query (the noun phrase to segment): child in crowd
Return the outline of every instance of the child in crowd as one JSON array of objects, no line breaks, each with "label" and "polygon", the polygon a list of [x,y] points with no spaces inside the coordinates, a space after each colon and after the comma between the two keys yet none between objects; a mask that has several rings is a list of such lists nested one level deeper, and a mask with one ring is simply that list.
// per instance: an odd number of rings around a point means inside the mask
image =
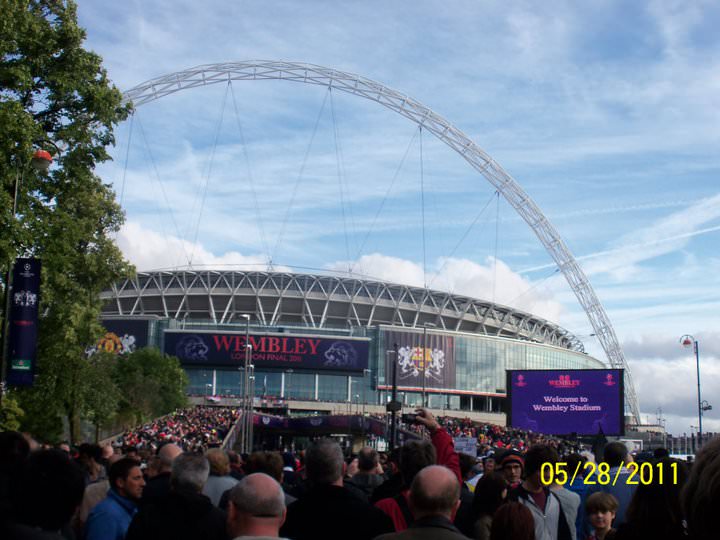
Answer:
[{"label": "child in crowd", "polygon": [[604,540],[609,532],[612,531],[612,523],[615,518],[619,503],[615,497],[607,493],[601,492],[596,492],[589,496],[586,502],[586,508],[588,519],[593,530],[587,540]]}]

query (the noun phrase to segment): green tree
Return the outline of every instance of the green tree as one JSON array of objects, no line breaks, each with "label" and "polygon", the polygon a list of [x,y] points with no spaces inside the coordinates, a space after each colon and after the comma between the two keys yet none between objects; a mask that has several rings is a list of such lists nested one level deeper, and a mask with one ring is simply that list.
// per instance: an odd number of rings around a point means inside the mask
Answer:
[{"label": "green tree", "polygon": [[176,357],[165,355],[155,348],[144,348],[122,357],[117,362],[114,378],[121,396],[118,416],[128,425],[135,425],[156,417],[164,415],[187,405],[185,390],[190,381]]},{"label": "green tree", "polygon": [[[94,173],[95,164],[110,159],[106,148],[114,143],[113,128],[128,115],[130,107],[122,104],[120,91],[111,84],[97,54],[82,48],[86,33],[77,24],[76,4],[68,0],[0,0],[0,177],[5,188],[0,191],[0,227],[9,234],[0,235],[0,264],[6,269],[18,254],[29,254],[42,259],[41,319],[39,323],[38,375],[35,387],[18,393],[20,404],[26,411],[22,426],[42,438],[53,438],[60,432],[64,416],[71,427],[71,438],[76,438],[79,419],[94,407],[89,386],[98,382],[84,353],[86,346],[95,342],[101,334],[99,293],[117,280],[133,272],[112,239],[123,222],[123,214],[110,187]],[[38,140],[52,140],[63,150],[47,177],[33,173],[27,162]],[[18,200],[18,216],[12,216],[10,187],[17,177],[22,177]]]},{"label": "green tree", "polygon": [[14,431],[19,429],[22,416],[24,415],[24,411],[20,408],[16,399],[10,395],[7,395],[0,406],[0,431]]}]

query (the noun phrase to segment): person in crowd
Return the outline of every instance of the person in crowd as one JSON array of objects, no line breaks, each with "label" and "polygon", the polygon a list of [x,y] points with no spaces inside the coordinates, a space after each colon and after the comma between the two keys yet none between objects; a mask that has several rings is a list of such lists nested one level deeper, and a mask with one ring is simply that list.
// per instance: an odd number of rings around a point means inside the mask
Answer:
[{"label": "person in crowd", "polygon": [[[259,473],[263,473],[273,478],[282,485],[283,479],[283,461],[281,456],[278,452],[258,451],[250,455],[247,460],[245,467],[248,474]],[[225,492],[221,498],[219,508],[227,510],[231,489]],[[285,503],[286,508],[297,499],[283,490]]]},{"label": "person in crowd", "polygon": [[575,537],[579,540],[583,540],[588,526],[587,521],[587,514],[584,509],[587,496],[588,487],[584,480],[585,474],[585,464],[588,458],[578,453],[573,453],[564,458],[567,465],[566,469],[571,480],[566,486],[568,490],[578,495],[580,499],[574,525],[575,529]]},{"label": "person in crowd", "polygon": [[[0,432],[0,522],[10,517],[12,512],[13,498],[11,495],[16,478],[20,471],[22,466],[30,452],[30,447],[25,437],[20,433],[15,431]],[[66,453],[65,457],[70,457]]]},{"label": "person in crowd", "polygon": [[[83,530],[91,511],[101,502],[106,498],[111,485],[109,479],[88,485],[86,486],[81,504],[74,518],[74,527],[77,532],[79,537],[83,537]],[[113,454],[107,461],[108,468],[124,457],[118,454]]]},{"label": "person in crowd", "polygon": [[141,468],[136,461],[128,458],[123,458],[113,464],[110,469],[109,482],[110,488],[105,499],[92,509],[88,517],[85,527],[85,540],[123,540],[133,517],[137,511],[137,505],[141,497],[145,483]]},{"label": "person in crowd", "polygon": [[184,453],[174,458],[170,480],[170,492],[165,496],[143,505],[130,524],[127,535],[127,540],[196,540],[200,538],[207,540],[227,540],[225,513],[214,506],[208,497],[201,493],[209,475],[210,467],[205,455]]},{"label": "person in crowd", "polygon": [[455,474],[446,467],[437,465],[431,465],[421,470],[414,478],[410,489],[409,504],[414,520],[411,527],[401,532],[380,535],[376,540],[420,540],[424,539],[443,540],[468,540],[452,523],[453,516],[460,504],[460,485]]},{"label": "person in crowd", "polygon": [[239,481],[245,476],[240,455],[236,451],[229,450],[227,453],[230,465],[230,476],[234,478]]},{"label": "person in crowd", "polygon": [[403,489],[403,483],[402,476],[400,472],[400,453],[401,447],[397,446],[388,455],[386,464],[384,467],[384,475],[386,479],[383,484],[374,489],[369,501],[374,504],[381,500],[389,497],[393,497],[400,493]]},{"label": "person in crowd", "polygon": [[472,530],[466,535],[479,540],[489,540],[491,532],[491,528],[493,516],[498,509],[505,501],[508,492],[507,485],[504,475],[498,472],[492,472],[484,475],[478,482],[475,489],[472,507]]},{"label": "person in crowd", "polygon": [[413,520],[408,503],[410,485],[416,474],[425,467],[436,464],[445,466],[455,473],[458,480],[458,486],[462,483],[458,454],[454,450],[454,443],[448,432],[442,428],[433,415],[426,409],[416,409],[418,423],[426,427],[431,436],[431,444],[424,440],[407,442],[402,447],[400,453],[400,470],[403,482],[403,488],[401,492],[393,497],[380,500],[375,505],[391,518],[397,532],[405,530]]},{"label": "person in crowd", "polygon": [[585,509],[591,529],[588,540],[604,540],[607,535],[613,530],[612,526],[615,519],[617,510],[619,506],[618,500],[613,496],[604,492],[597,492],[590,495],[586,502]]},{"label": "person in crowd", "polygon": [[346,540],[369,540],[379,535],[393,530],[391,520],[379,510],[362,501],[343,487],[344,461],[342,450],[337,442],[324,438],[310,446],[305,455],[305,468],[309,489],[305,494],[288,507],[286,520],[280,531],[281,535],[296,540],[317,540],[342,538]]},{"label": "person in crowd", "polygon": [[103,464],[102,449],[99,445],[87,443],[82,443],[79,448],[78,462],[84,470],[86,485],[102,481],[107,479],[107,473]]},{"label": "person in crowd", "polygon": [[554,476],[554,481],[549,487],[553,494],[557,497],[560,502],[563,513],[567,521],[568,526],[570,530],[572,540],[578,540],[578,535],[576,527],[578,514],[583,513],[580,509],[581,499],[580,495],[566,488],[561,484],[557,482],[558,477]]},{"label": "person in crowd", "polygon": [[273,478],[263,473],[253,473],[246,476],[235,486],[230,490],[228,510],[228,530],[232,538],[254,539],[259,540],[278,537],[280,528],[285,521],[286,509],[283,490],[279,483]]},{"label": "person in crowd", "polygon": [[458,453],[458,457],[461,474],[463,481],[461,485],[460,500],[460,505],[455,516],[454,524],[463,534],[467,536],[471,535],[473,520],[472,512],[473,492],[468,484],[468,480],[474,476],[474,468],[476,461],[472,456],[464,453]]},{"label": "person in crowd", "polygon": [[512,489],[517,487],[521,484],[524,467],[524,461],[522,456],[518,453],[513,451],[509,451],[501,458],[499,466],[505,476],[508,487]]},{"label": "person in crowd", "polygon": [[177,445],[173,443],[169,443],[161,446],[158,452],[157,456],[159,463],[157,474],[148,480],[144,489],[141,505],[144,505],[151,501],[155,500],[168,494],[170,490],[170,481],[173,462],[178,456],[182,454],[182,449]]},{"label": "person in crowd", "polygon": [[[12,508],[0,523],[0,538],[16,540],[60,540],[73,537],[70,528],[70,520],[80,503],[85,487],[84,471],[64,452],[56,449],[34,451],[25,459],[16,461],[13,477],[8,494]],[[27,446],[17,446],[13,440],[3,440],[1,445],[3,465],[7,464],[6,458],[20,457]]]},{"label": "person in crowd", "polygon": [[716,437],[703,445],[692,468],[681,498],[681,503],[684,515],[687,520],[689,537],[693,540],[709,540],[718,538],[718,511],[720,504],[720,436]]},{"label": "person in crowd", "polygon": [[230,463],[226,452],[222,449],[218,448],[208,450],[206,456],[210,465],[210,475],[203,489],[203,493],[208,496],[215,506],[219,506],[220,500],[224,492],[236,485],[238,481],[230,475]]},{"label": "person in crowd", "polygon": [[620,540],[626,540],[643,537],[651,538],[655,540],[672,540],[683,537],[685,530],[680,500],[680,495],[688,476],[687,468],[683,462],[669,458],[665,458],[653,464],[652,470],[653,474],[647,483],[641,481],[636,489],[627,511],[625,523],[619,525],[615,539]]},{"label": "person in crowd", "polygon": [[490,540],[535,540],[535,525],[532,513],[522,504],[515,502],[510,502],[501,505],[493,516],[490,535]]},{"label": "person in crowd", "polygon": [[536,540],[571,540],[571,532],[559,499],[541,480],[541,468],[544,463],[550,463],[553,467],[558,460],[557,450],[548,445],[538,444],[530,447],[525,456],[524,462],[525,480],[517,487],[508,491],[508,500],[521,503],[526,506],[531,513],[535,524],[535,534]]},{"label": "person in crowd", "polygon": [[367,502],[371,496],[374,490],[384,482],[383,472],[379,462],[378,452],[374,449],[369,447],[364,447],[358,453],[357,458],[357,472],[345,481],[359,491]]},{"label": "person in crowd", "polygon": [[496,465],[495,455],[493,453],[482,458],[483,470],[483,474],[488,474],[494,472]]},{"label": "person in crowd", "polygon": [[631,476],[630,472],[624,465],[633,461],[629,454],[626,446],[622,442],[616,441],[606,444],[603,450],[603,462],[608,464],[610,468],[609,473],[614,482],[603,485],[598,482],[588,485],[588,497],[592,494],[601,491],[611,494],[618,500],[619,505],[617,510],[614,524],[616,528],[620,525],[625,522],[625,516],[631,500],[637,486],[627,483]]}]

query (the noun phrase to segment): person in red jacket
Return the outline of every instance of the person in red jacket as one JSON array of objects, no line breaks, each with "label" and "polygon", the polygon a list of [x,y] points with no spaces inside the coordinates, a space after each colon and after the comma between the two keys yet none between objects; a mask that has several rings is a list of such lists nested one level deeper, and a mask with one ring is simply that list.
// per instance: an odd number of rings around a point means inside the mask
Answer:
[{"label": "person in red jacket", "polygon": [[397,532],[407,529],[413,520],[409,507],[408,501],[410,485],[419,471],[430,465],[442,465],[446,467],[456,476],[459,485],[463,484],[460,470],[458,454],[454,449],[454,443],[452,438],[427,409],[419,408],[416,412],[416,422],[426,428],[430,432],[431,444],[426,441],[409,441],[400,450],[400,471],[403,481],[403,487],[400,493],[396,496],[383,499],[377,502],[376,506],[391,518]]}]

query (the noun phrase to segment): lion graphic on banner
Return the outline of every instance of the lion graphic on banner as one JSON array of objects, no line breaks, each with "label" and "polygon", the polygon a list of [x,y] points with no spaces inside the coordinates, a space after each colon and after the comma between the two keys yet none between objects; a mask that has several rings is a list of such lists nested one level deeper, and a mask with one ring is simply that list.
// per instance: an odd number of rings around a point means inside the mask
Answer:
[{"label": "lion graphic on banner", "polygon": [[323,365],[330,367],[354,367],[357,363],[357,352],[350,344],[338,341],[333,343],[329,349],[325,352],[324,356],[326,359]]},{"label": "lion graphic on banner", "polygon": [[[406,346],[398,349],[398,365],[400,368],[400,378],[403,379],[420,376],[420,372],[424,369],[425,373],[425,377],[433,379],[439,382],[443,382],[443,370],[445,366],[445,352],[439,349],[431,349],[428,354],[427,349],[425,352],[425,358],[423,358],[423,348]],[[424,366],[425,361],[429,355],[427,366]]]}]

